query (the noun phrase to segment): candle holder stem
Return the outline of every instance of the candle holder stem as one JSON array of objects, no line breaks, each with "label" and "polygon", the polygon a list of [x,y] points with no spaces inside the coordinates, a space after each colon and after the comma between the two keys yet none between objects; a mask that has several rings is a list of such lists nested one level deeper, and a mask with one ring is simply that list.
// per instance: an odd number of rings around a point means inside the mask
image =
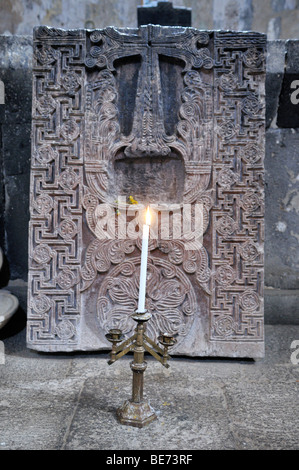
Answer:
[{"label": "candle holder stem", "polygon": [[148,364],[144,360],[143,334],[144,328],[144,324],[138,324],[137,328],[137,332],[136,345],[134,349],[134,359],[132,363],[131,361],[130,367],[133,372],[132,395],[132,401],[135,403],[140,403],[143,399],[143,395],[144,373]]},{"label": "candle holder stem", "polygon": [[137,324],[134,335],[117,346],[123,336],[120,329],[114,329],[110,330],[106,337],[112,344],[112,349],[108,363],[111,364],[130,351],[134,351],[133,361],[129,364],[133,373],[132,388],[132,398],[125,401],[123,405],[117,410],[117,416],[120,423],[126,425],[134,426],[140,428],[148,424],[157,418],[156,413],[147,401],[143,398],[144,374],[147,364],[143,357],[146,350],[165,367],[169,367],[167,362],[168,358],[168,348],[175,344],[175,339],[166,333],[159,337],[159,343],[165,347],[161,348],[145,334],[145,324],[152,316],[148,311],[140,312],[136,311],[132,316]]},{"label": "candle holder stem", "polygon": [[140,428],[148,424],[157,418],[157,416],[155,412],[146,400],[145,401],[143,395],[144,377],[144,373],[147,367],[147,363],[144,359],[144,355],[145,349],[143,344],[144,342],[144,319],[137,321],[136,330],[137,334],[135,342],[134,353],[134,360],[129,364],[133,373],[132,390],[132,396],[131,400],[126,400],[122,406],[117,411],[117,416],[121,424],[134,426]]}]

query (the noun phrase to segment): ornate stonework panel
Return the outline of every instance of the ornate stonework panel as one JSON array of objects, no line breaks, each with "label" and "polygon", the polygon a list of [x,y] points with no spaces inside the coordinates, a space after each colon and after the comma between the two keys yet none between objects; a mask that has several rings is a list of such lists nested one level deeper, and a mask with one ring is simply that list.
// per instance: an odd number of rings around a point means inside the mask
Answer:
[{"label": "ornate stonework panel", "polygon": [[62,351],[110,349],[104,336],[111,327],[121,327],[126,335],[131,335],[134,324],[129,315],[137,308],[142,228],[145,206],[150,205],[152,214],[150,237],[146,305],[153,315],[147,333],[155,340],[162,331],[172,333],[178,339],[173,354],[254,357],[263,356],[263,195],[265,36],[257,33],[207,32],[189,28],[150,26],[137,29],[67,30],[39,27],[34,32],[32,144],[27,345],[31,348],[46,351]]}]

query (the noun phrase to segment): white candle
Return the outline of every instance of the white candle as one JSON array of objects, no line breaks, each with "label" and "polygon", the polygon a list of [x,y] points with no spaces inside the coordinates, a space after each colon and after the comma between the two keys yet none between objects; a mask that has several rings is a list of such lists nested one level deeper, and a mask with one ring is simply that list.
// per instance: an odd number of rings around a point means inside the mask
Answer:
[{"label": "white candle", "polygon": [[140,276],[139,293],[138,308],[137,312],[141,313],[145,312],[145,303],[146,285],[147,269],[148,249],[149,231],[151,219],[149,210],[148,206],[146,213],[146,222],[143,226],[142,247],[141,257]]}]

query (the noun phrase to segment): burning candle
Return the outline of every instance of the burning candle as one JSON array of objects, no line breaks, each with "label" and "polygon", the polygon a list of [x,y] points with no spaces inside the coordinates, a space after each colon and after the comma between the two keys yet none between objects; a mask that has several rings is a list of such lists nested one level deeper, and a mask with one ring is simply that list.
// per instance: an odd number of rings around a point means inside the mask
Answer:
[{"label": "burning candle", "polygon": [[139,294],[138,307],[138,313],[141,313],[145,312],[145,304],[146,284],[147,268],[148,250],[149,230],[151,221],[151,217],[150,212],[148,206],[146,213],[146,222],[143,226],[142,247],[141,257],[140,276]]}]

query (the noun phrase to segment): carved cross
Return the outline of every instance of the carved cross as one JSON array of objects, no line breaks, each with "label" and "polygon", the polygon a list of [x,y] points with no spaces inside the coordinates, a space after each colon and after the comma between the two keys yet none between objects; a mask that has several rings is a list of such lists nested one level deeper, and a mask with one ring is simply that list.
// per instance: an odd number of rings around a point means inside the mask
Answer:
[{"label": "carved cross", "polygon": [[138,81],[136,101],[132,133],[134,137],[132,143],[125,149],[125,155],[129,157],[156,156],[166,156],[171,152],[167,143],[175,138],[166,135],[164,125],[163,107],[159,63],[159,56],[163,55],[182,60],[185,64],[184,72],[193,68],[197,69],[203,67],[208,69],[213,67],[213,63],[209,51],[205,46],[209,44],[209,35],[192,28],[177,28],[177,34],[173,34],[173,27],[171,34],[158,26],[148,25],[142,27],[134,33],[127,34],[127,30],[117,31],[113,28],[107,28],[105,37],[95,30],[90,37],[91,41],[99,44],[95,46],[91,46],[86,61],[88,67],[96,66],[100,68],[107,67],[110,71],[114,71],[114,61],[120,58],[139,55],[142,61]]}]

